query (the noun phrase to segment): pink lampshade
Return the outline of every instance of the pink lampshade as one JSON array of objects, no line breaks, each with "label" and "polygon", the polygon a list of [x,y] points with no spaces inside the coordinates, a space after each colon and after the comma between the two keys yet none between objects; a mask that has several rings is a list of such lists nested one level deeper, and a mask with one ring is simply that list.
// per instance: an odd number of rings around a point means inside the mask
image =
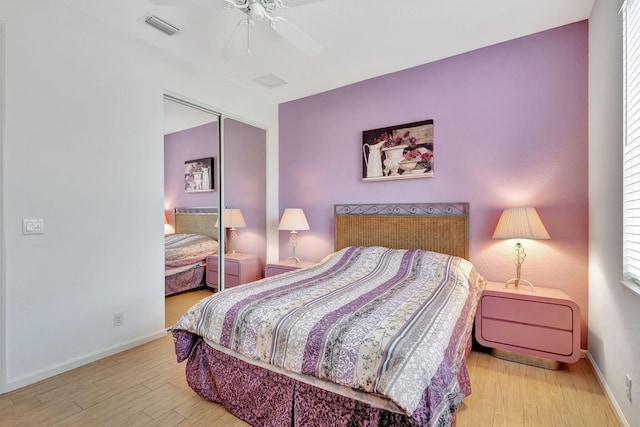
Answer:
[{"label": "pink lampshade", "polygon": [[547,231],[536,211],[534,207],[521,207],[519,208],[509,208],[504,210],[499,220],[493,235],[493,239],[514,239],[518,238],[531,239],[551,239]]},{"label": "pink lampshade", "polygon": [[243,215],[240,209],[224,209],[224,224],[226,228],[242,228],[246,227],[246,223],[244,219]]},{"label": "pink lampshade", "polygon": [[294,231],[301,230],[309,230],[310,228],[303,210],[299,208],[286,208],[283,214],[280,222],[278,228],[280,230],[290,230]]}]

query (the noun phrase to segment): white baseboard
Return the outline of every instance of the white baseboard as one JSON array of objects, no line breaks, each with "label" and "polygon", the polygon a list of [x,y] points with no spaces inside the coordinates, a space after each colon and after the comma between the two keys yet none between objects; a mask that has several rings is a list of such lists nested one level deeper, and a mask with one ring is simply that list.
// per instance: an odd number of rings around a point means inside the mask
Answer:
[{"label": "white baseboard", "polygon": [[141,345],[151,341],[165,337],[168,332],[164,329],[158,332],[108,348],[104,350],[90,354],[39,372],[18,379],[13,381],[7,381],[6,388],[3,392],[8,392],[33,384],[37,382],[74,369],[104,358]]},{"label": "white baseboard", "polygon": [[631,427],[627,421],[618,403],[606,382],[598,366],[595,362],[590,353],[586,350],[586,355],[593,369],[600,384],[603,388],[608,398],[615,410],[618,417],[622,424],[626,427]]}]

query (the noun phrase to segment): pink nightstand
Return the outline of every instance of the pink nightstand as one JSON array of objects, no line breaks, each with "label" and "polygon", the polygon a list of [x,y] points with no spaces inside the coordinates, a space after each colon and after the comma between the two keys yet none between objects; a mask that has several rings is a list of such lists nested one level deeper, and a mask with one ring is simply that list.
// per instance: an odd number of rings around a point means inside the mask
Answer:
[{"label": "pink nightstand", "polygon": [[[577,304],[565,293],[557,289],[537,287],[534,293],[529,286],[515,287],[511,285],[505,289],[504,283],[488,282],[481,296],[476,314],[476,339],[480,344],[495,349],[518,353],[560,362],[576,362],[580,357],[580,310]],[[540,364],[512,357],[498,351],[497,356],[540,366]]]},{"label": "pink nightstand", "polygon": [[[224,282],[225,288],[230,288],[242,284],[248,283],[262,278],[262,267],[260,258],[254,255],[239,253],[230,253],[224,255],[225,266],[225,270]],[[218,290],[218,257],[215,255],[207,257],[206,282],[208,286]]]},{"label": "pink nightstand", "polygon": [[265,277],[269,277],[291,271],[311,266],[317,264],[316,262],[302,261],[296,264],[294,260],[285,260],[275,263],[270,263],[266,265],[265,270]]}]

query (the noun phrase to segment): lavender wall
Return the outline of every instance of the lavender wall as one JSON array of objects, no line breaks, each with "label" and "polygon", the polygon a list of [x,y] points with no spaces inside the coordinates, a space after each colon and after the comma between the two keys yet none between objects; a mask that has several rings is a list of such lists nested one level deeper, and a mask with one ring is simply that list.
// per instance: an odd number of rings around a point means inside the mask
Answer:
[{"label": "lavender wall", "polygon": [[225,206],[229,208],[238,208],[242,211],[247,227],[237,230],[238,238],[235,250],[260,256],[264,265],[266,258],[266,131],[262,129],[239,122],[235,120],[226,118],[224,122],[224,198]]},{"label": "lavender wall", "polygon": [[[218,191],[210,192],[186,193],[184,187],[184,165],[185,161],[207,157],[214,157],[214,176],[218,173],[219,162],[218,149],[218,121],[182,131],[166,135],[164,140],[165,146],[164,160],[165,180],[164,207],[169,223],[173,226],[173,208],[178,207],[195,207],[218,206]],[[219,184],[214,177],[214,189],[218,189]]]},{"label": "lavender wall", "polygon": [[[279,109],[279,198],[280,214],[286,207],[299,207],[305,210],[311,230],[299,233],[298,256],[317,261],[333,250],[333,205],[339,203],[467,201],[471,203],[470,259],[489,280],[504,281],[515,275],[511,253],[515,241],[492,240],[491,236],[503,207],[535,206],[552,237],[549,241],[523,241],[528,256],[522,274],[537,285],[562,289],[577,301],[582,311],[582,347],[586,348],[587,326],[588,199],[587,130],[587,93],[588,23],[583,21],[400,72],[376,78],[310,97],[282,104]],[[365,183],[361,181],[361,133],[365,130],[425,120],[435,119],[434,141],[435,177],[428,178]],[[279,246],[280,254],[288,254],[288,236],[281,232]],[[394,60],[392,54],[383,60]]]}]

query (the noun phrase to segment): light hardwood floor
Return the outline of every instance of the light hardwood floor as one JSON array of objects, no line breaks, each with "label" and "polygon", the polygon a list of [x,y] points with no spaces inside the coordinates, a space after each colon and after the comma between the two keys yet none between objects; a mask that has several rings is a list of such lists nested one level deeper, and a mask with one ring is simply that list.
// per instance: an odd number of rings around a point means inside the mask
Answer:
[{"label": "light hardwood floor", "polygon": [[[3,427],[18,426],[208,426],[240,427],[248,425],[227,412],[222,406],[201,399],[188,386],[184,378],[184,364],[176,364],[171,335],[4,395],[0,396],[0,423]],[[458,413],[457,426],[462,427],[524,426],[539,427],[562,426],[621,426],[586,359],[567,366],[558,371],[551,371],[498,359],[484,353],[473,351],[468,360],[473,392],[464,402]],[[166,323],[170,327],[188,307],[201,298],[211,294],[207,289],[167,298]]]},{"label": "light hardwood floor", "polygon": [[213,290],[210,288],[206,288],[202,289],[199,289],[171,296],[165,298],[165,326],[168,328],[174,325],[184,312],[198,301],[213,294]]}]

